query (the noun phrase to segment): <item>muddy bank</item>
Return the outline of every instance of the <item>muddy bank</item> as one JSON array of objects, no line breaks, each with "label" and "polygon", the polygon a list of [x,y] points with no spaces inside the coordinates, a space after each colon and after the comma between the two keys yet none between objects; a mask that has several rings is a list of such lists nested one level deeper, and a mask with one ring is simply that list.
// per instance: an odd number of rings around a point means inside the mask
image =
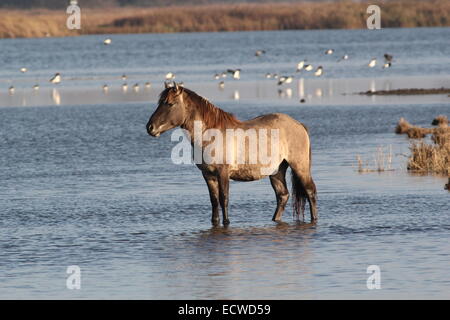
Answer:
[{"label": "muddy bank", "polygon": [[411,88],[405,89],[387,90],[369,91],[363,92],[361,92],[358,94],[371,96],[374,95],[415,95],[438,94],[450,94],[450,88],[446,88],[442,87],[443,88],[430,88],[426,89],[422,88]]}]

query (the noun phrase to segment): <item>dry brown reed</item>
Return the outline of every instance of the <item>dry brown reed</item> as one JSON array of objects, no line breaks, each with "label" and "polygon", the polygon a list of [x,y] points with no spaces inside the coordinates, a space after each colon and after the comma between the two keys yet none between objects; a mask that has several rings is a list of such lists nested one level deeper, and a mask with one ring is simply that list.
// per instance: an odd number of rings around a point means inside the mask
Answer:
[{"label": "dry brown reed", "polygon": [[62,36],[84,34],[124,33],[148,33],[214,31],[275,30],[302,29],[351,29],[366,28],[367,8],[368,4],[379,4],[383,12],[382,27],[411,27],[450,26],[450,1],[444,0],[421,1],[417,0],[405,0],[358,2],[344,0],[336,2],[320,2],[245,4],[190,5],[154,8],[141,8],[131,7],[100,9],[83,9],[81,30],[68,30],[65,23],[67,16],[64,11],[40,10],[0,10],[0,38]]},{"label": "dry brown reed", "polygon": [[363,160],[359,154],[357,157],[358,173],[379,172],[389,171],[393,170],[392,168],[392,146],[389,146],[388,150],[389,151],[385,152],[383,147],[379,146],[376,150],[373,160],[373,167],[369,160]]},{"label": "dry brown reed", "polygon": [[406,133],[409,138],[423,138],[428,134],[432,134],[431,139],[431,143],[421,140],[416,142],[412,142],[410,148],[411,152],[407,166],[408,170],[413,171],[426,173],[430,172],[440,174],[450,175],[450,128],[445,121],[448,117],[444,116],[440,116],[434,119],[432,124],[441,122],[441,125],[436,128],[423,128],[410,125],[405,119],[401,118],[397,126],[396,131],[398,133]]}]

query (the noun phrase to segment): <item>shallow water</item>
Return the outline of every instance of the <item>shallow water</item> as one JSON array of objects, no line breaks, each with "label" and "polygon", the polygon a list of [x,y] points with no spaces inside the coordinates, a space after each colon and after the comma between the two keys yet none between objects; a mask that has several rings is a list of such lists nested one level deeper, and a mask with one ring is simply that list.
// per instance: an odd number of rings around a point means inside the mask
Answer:
[{"label": "shallow water", "polygon": [[[289,205],[283,217],[284,223],[276,224],[270,221],[276,202],[269,180],[231,184],[230,228],[211,228],[209,196],[200,172],[193,166],[172,164],[169,153],[175,144],[167,133],[156,139],[146,135],[145,125],[154,107],[157,90],[127,95],[128,103],[118,98],[105,101],[79,103],[63,99],[58,107],[51,102],[23,108],[5,100],[11,98],[7,93],[1,92],[0,128],[0,298],[94,298],[193,299],[272,298],[279,299],[364,298],[450,298],[450,281],[448,276],[450,227],[449,193],[443,189],[446,177],[410,175],[405,170],[409,144],[406,138],[392,133],[400,116],[417,125],[428,126],[437,114],[449,114],[449,105],[441,96],[406,100],[364,100],[346,104],[337,97],[322,101],[313,95],[310,103],[300,104],[296,98],[286,99],[276,95],[277,89],[257,78],[266,69],[292,63],[283,53],[293,48],[292,36],[317,41],[304,49],[318,52],[337,36],[354,41],[348,46],[361,56],[371,44],[361,31],[311,31],[279,33],[253,33],[115,36],[110,53],[103,55],[91,49],[102,37],[26,40],[1,40],[2,54],[2,77],[22,84],[15,70],[21,64],[2,52],[25,51],[31,72],[22,76],[32,84],[32,65],[41,70],[36,75],[51,74],[50,61],[83,79],[103,74],[108,78],[126,73],[136,77],[147,72],[137,67],[149,58],[149,68],[161,57],[178,74],[190,74],[192,86],[222,108],[244,119],[271,112],[284,112],[305,123],[310,129],[313,151],[313,174],[319,193],[319,222],[315,225],[295,222]],[[448,73],[449,42],[439,42],[439,36],[449,29],[424,29],[412,32],[401,30],[383,31],[391,40],[378,41],[381,56],[387,49],[400,59],[392,77],[407,79],[444,79]],[[229,65],[256,65],[255,77],[229,84],[241,89],[240,100],[205,83],[211,72]],[[393,153],[392,171],[362,174],[357,173],[357,154],[372,164],[378,146]],[[66,289],[66,267],[77,264],[81,269],[81,290]],[[239,43],[242,51],[213,58],[202,53],[221,44]],[[400,63],[416,59],[435,61],[426,78]],[[173,41],[186,38],[201,47],[198,55],[188,50],[182,58],[171,46]],[[263,46],[272,38],[279,56],[267,55],[262,62],[252,63],[254,50]],[[368,265],[378,265],[381,270],[381,290],[367,290]],[[104,79],[80,84],[73,80],[61,83],[59,91],[80,92],[91,83],[99,88]],[[55,43],[62,49],[53,52],[60,60],[42,54],[42,65],[34,60]],[[61,54],[75,42],[83,54]],[[150,44],[134,41],[147,37],[158,44],[148,51]],[[392,47],[395,37],[415,40]],[[431,42],[435,46],[428,57],[422,52]],[[390,78],[377,69],[375,79]],[[349,81],[357,78],[351,71],[343,77]],[[155,79],[166,71],[155,67]],[[246,89],[259,91],[262,95],[246,94]],[[122,59],[127,53],[136,56],[133,60]],[[337,70],[335,83],[342,83]],[[185,66],[186,55],[193,62]],[[357,75],[370,82],[371,77]],[[344,42],[335,40],[336,48]]]}]

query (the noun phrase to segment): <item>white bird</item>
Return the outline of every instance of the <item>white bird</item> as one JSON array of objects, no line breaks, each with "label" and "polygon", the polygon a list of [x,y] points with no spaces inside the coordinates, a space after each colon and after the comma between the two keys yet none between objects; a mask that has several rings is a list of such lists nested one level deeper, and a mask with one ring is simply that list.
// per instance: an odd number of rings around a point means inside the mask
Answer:
[{"label": "white bird", "polygon": [[214,79],[218,80],[220,77],[220,76],[217,72],[214,76]]},{"label": "white bird", "polygon": [[346,54],[342,56],[337,62],[339,62],[343,60],[348,60],[349,56]]},{"label": "white bird", "polygon": [[265,77],[268,79],[272,78],[272,74],[268,73],[266,73]]},{"label": "white bird", "polygon": [[291,76],[282,76],[279,78],[278,85],[279,85],[292,83],[293,79],[293,77]]},{"label": "white bird", "polygon": [[234,79],[238,79],[239,81],[240,77],[240,73],[241,69],[237,69],[233,70],[234,69],[228,69],[227,72],[232,74]]},{"label": "white bird", "polygon": [[33,88],[35,91],[39,90],[40,87],[39,84],[35,84],[33,87]]},{"label": "white bird", "polygon": [[27,72],[27,68],[23,67],[19,70],[23,73]]},{"label": "white bird", "polygon": [[145,85],[146,88],[151,88],[151,83],[150,82],[146,82]]},{"label": "white bird", "polygon": [[368,67],[372,68],[375,67],[376,63],[376,58],[372,58],[368,65]]},{"label": "white bird", "polygon": [[385,62],[383,66],[383,69],[391,67],[392,63],[391,65],[391,62]]},{"label": "white bird", "polygon": [[271,76],[275,79],[278,79],[279,77],[279,75],[275,73],[276,74],[274,74]]},{"label": "white bird", "polygon": [[57,73],[48,81],[54,84],[57,84],[61,82],[61,77],[60,73]]},{"label": "white bird", "polygon": [[112,43],[112,40],[110,38],[106,38],[108,39],[105,39],[103,43],[105,44],[103,45],[108,45]]},{"label": "white bird", "polygon": [[226,72],[222,72],[221,75],[222,78],[226,78],[227,77],[227,73]]},{"label": "white bird", "polygon": [[140,88],[138,83],[136,83],[135,85],[134,83],[133,90],[136,92],[138,92]]},{"label": "white bird", "polygon": [[103,91],[106,93],[109,89],[108,85],[106,84],[104,85],[103,86]]},{"label": "white bird", "polygon": [[266,53],[265,50],[258,50],[255,52],[255,56],[260,56]]},{"label": "white bird", "polygon": [[314,75],[319,77],[320,76],[323,74],[323,67],[321,66],[319,66],[316,70],[314,74]]},{"label": "white bird", "polygon": [[300,61],[297,65],[297,69],[296,72],[300,72],[303,68],[305,64],[305,60]]},{"label": "white bird", "polygon": [[305,65],[304,68],[306,71],[310,71],[313,70],[313,66],[309,64],[307,65]]},{"label": "white bird", "polygon": [[13,95],[15,91],[15,90],[14,86],[10,86],[9,89],[9,94]]},{"label": "white bird", "polygon": [[175,74],[171,72],[169,72],[165,75],[165,79],[168,80],[173,80],[175,78]]},{"label": "white bird", "polygon": [[334,49],[327,49],[325,52],[325,54],[330,55],[334,53]]}]

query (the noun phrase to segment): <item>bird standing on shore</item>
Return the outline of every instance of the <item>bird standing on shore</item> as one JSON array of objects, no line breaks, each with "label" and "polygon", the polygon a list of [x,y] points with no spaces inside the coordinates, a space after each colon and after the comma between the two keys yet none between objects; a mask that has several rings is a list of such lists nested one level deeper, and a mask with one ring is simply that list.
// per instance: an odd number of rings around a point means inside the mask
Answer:
[{"label": "bird standing on shore", "polygon": [[293,77],[291,76],[282,76],[279,78],[278,85],[279,85],[292,83],[293,79]]},{"label": "bird standing on shore", "polygon": [[61,82],[61,77],[60,73],[57,73],[48,81],[54,84],[57,84]]},{"label": "bird standing on shore", "polygon": [[296,72],[300,72],[303,68],[305,65],[305,60],[300,61],[297,65],[297,67]]},{"label": "bird standing on shore", "polygon": [[175,74],[171,72],[169,72],[165,75],[165,79],[169,81],[175,79]]},{"label": "bird standing on shore", "polygon": [[8,90],[10,95],[13,95],[15,91],[15,90],[14,86],[10,86]]},{"label": "bird standing on shore", "polygon": [[228,69],[227,72],[232,74],[233,78],[239,80],[240,78],[240,73],[241,69]]},{"label": "bird standing on shore", "polygon": [[314,74],[314,75],[318,77],[322,75],[323,73],[323,67],[321,66],[319,66],[316,70]]}]

